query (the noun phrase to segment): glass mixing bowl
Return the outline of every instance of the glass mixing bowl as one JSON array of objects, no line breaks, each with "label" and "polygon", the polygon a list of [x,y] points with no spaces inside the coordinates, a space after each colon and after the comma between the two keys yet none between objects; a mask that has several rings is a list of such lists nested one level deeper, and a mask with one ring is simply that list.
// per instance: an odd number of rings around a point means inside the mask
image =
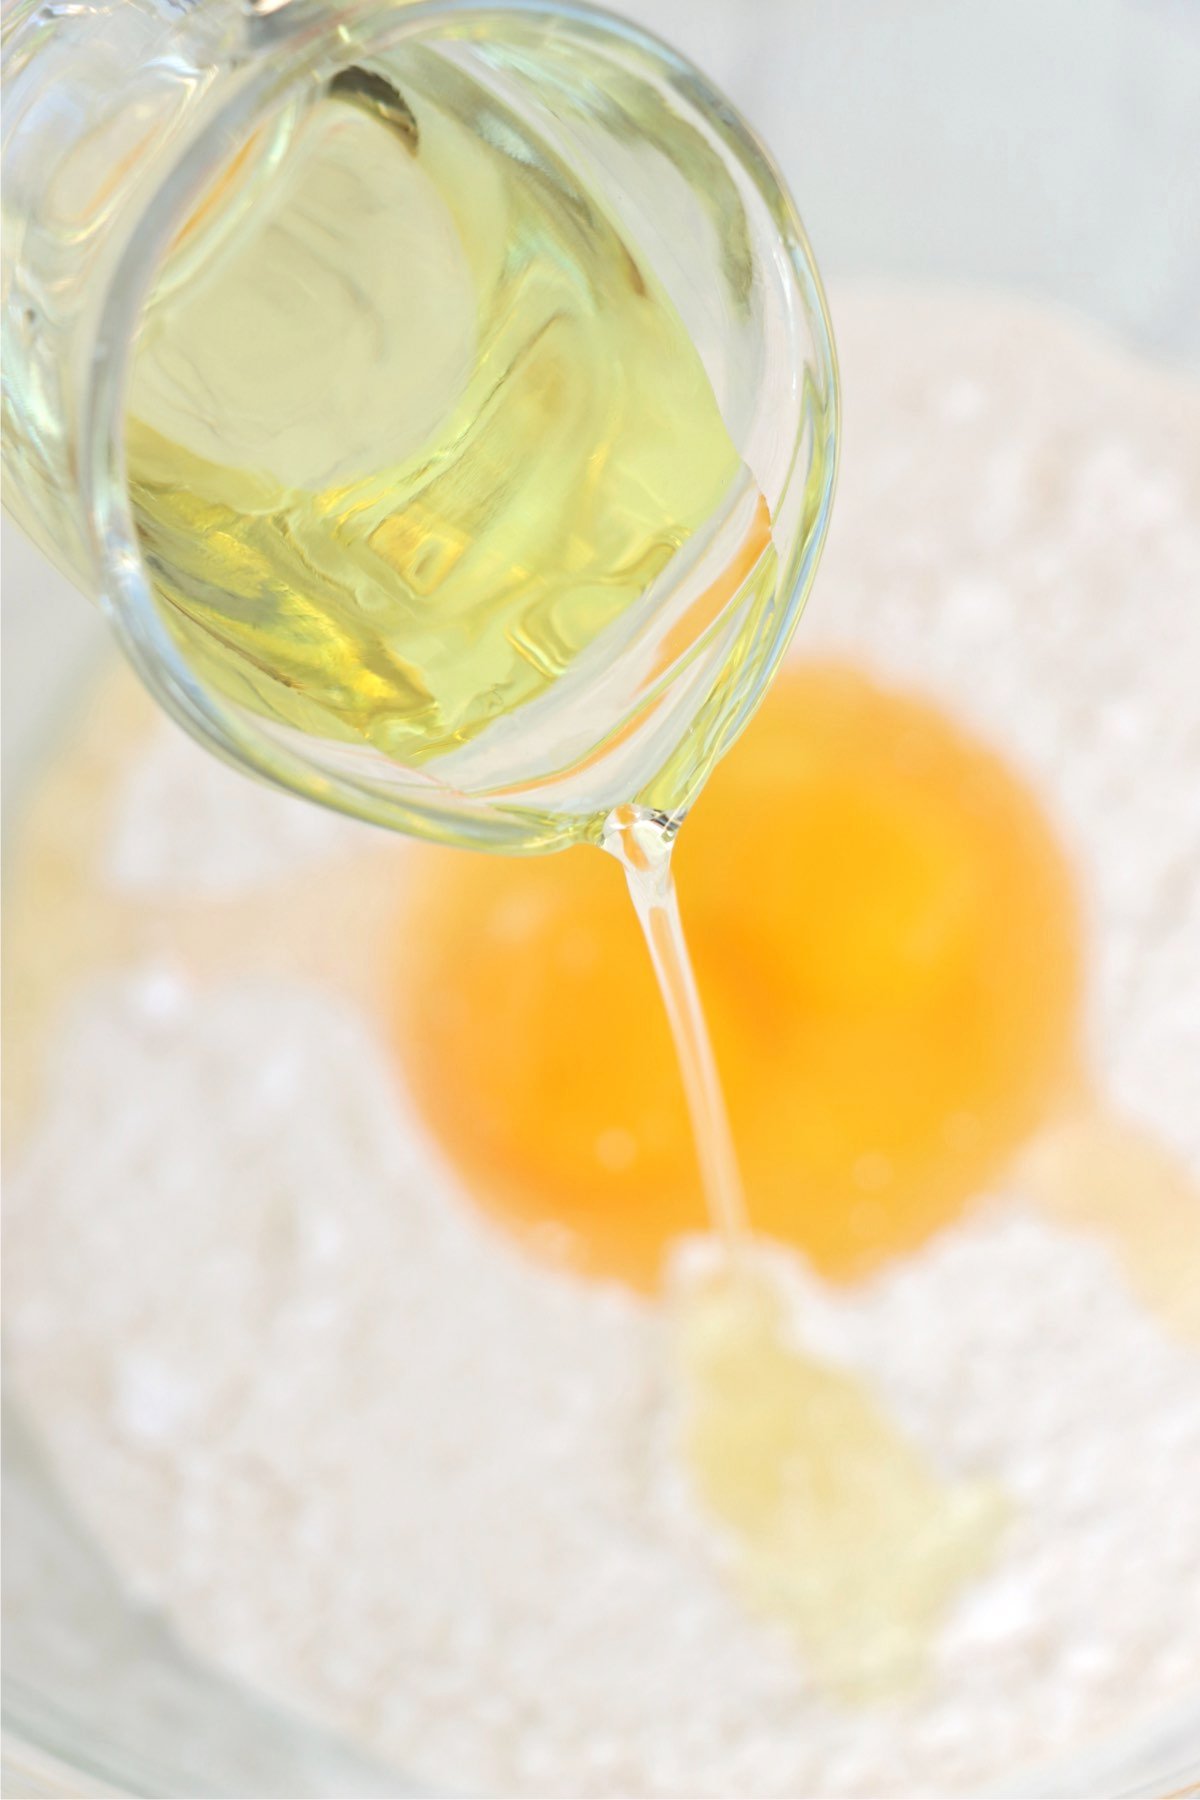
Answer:
[{"label": "glass mixing bowl", "polygon": [[[636,21],[674,41],[726,90],[771,146],[801,204],[837,313],[837,282],[846,276],[896,277],[1001,288],[1069,307],[1141,350],[1180,369],[1200,370],[1200,14],[1183,0],[924,0],[865,0],[837,9],[799,0],[627,0]],[[355,1795],[412,1793],[401,1772],[373,1767],[346,1746],[269,1707],[198,1665],[116,1580],[54,1489],[31,1422],[13,1412],[5,1428],[5,1791],[11,1794]],[[66,582],[6,525],[5,786],[18,804],[80,683],[103,650],[103,625]],[[1200,1704],[1135,1725],[1114,1717],[1110,1737],[1083,1745],[1053,1767],[998,1773],[995,1791],[1011,1795],[1163,1794],[1200,1782]]]}]

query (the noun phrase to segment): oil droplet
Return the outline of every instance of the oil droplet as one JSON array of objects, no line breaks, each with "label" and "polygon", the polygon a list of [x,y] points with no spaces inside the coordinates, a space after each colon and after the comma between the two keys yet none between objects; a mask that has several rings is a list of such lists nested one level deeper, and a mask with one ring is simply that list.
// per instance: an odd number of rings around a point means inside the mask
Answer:
[{"label": "oil droplet", "polygon": [[681,1392],[683,1454],[699,1500],[727,1533],[734,1576],[750,1606],[791,1626],[818,1677],[848,1698],[867,1699],[910,1685],[920,1678],[933,1628],[962,1585],[986,1566],[1008,1514],[1000,1492],[984,1482],[943,1480],[934,1472],[856,1377],[804,1354],[791,1340],[787,1307],[767,1274],[744,1262],[683,1285],[672,1301],[672,1326]]}]

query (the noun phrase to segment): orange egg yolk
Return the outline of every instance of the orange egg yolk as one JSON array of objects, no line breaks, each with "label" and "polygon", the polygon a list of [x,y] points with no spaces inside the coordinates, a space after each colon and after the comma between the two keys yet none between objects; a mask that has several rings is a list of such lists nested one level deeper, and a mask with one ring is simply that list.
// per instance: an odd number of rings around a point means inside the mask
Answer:
[{"label": "orange egg yolk", "polygon": [[[681,906],[729,1104],[754,1228],[801,1249],[825,1275],[850,1279],[922,1242],[1000,1174],[1008,1157],[1055,1104],[1072,1075],[1080,978],[1079,935],[1070,878],[1045,820],[1030,794],[1000,760],[926,702],[884,690],[846,667],[796,664],[781,673],[756,722],[713,777],[681,832],[675,858]],[[680,1080],[659,996],[618,866],[587,846],[543,860],[513,860],[421,850],[405,903],[389,1009],[403,1070],[425,1118],[482,1206],[523,1237],[581,1269],[652,1287],[674,1237],[706,1226]]]}]

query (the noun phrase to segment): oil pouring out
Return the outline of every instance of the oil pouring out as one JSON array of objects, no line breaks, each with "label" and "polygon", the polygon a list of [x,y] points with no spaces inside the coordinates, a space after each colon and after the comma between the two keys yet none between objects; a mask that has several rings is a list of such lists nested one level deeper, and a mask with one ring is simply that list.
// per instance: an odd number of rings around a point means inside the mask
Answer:
[{"label": "oil pouring out", "polygon": [[712,1044],[682,926],[671,865],[671,853],[679,822],[631,804],[615,809],[606,824],[602,845],[623,867],[633,904],[645,937],[672,1032],[689,1109],[703,1191],[712,1225],[720,1232],[731,1264],[737,1262],[747,1230],[746,1208],[737,1158]]},{"label": "oil pouring out", "polygon": [[[513,98],[516,63],[448,53],[413,39],[369,67],[352,66],[235,158],[176,240],[149,298],[133,359],[126,441],[131,506],[162,619],[192,676],[276,749],[303,746],[296,783],[326,798],[327,772],[353,772],[417,808],[451,795],[438,834],[470,844],[459,801],[504,814],[505,844],[529,850],[598,836],[623,864],[674,1034],[710,1221],[724,1247],[723,1279],[682,1302],[680,1367],[694,1423],[685,1432],[696,1491],[740,1543],[750,1590],[795,1621],[815,1657],[836,1638],[839,1670],[854,1660],[836,1631],[917,1634],[953,1585],[959,1562],[919,1550],[945,1523],[941,1491],[850,1381],[811,1365],[784,1341],[770,1284],[750,1271],[745,1206],[725,1105],[670,878],[674,819],[698,791],[733,722],[773,665],[777,633],[768,628],[787,547],[818,541],[827,489],[826,435],[814,431],[807,491],[790,515],[769,502],[763,450],[752,466],[721,405],[700,346],[658,265],[657,236],[634,229],[573,152],[552,67],[546,129]],[[651,91],[630,116],[638,132],[713,200],[718,177],[684,124],[666,125]],[[731,188],[717,236],[726,247],[751,238]],[[718,1472],[730,1460],[762,1504],[731,1506]],[[730,254],[731,307],[748,307],[752,282]],[[558,72],[592,92],[596,60],[568,60]],[[887,1546],[875,1571],[860,1536]]]},{"label": "oil pouring out", "polygon": [[633,806],[612,813],[601,844],[621,862],[657,976],[677,1050],[692,1122],[702,1188],[722,1252],[712,1269],[679,1285],[673,1299],[671,1325],[683,1459],[696,1498],[724,1532],[732,1576],[749,1605],[792,1628],[814,1670],[835,1691],[860,1700],[887,1693],[919,1679],[932,1631],[960,1588],[986,1565],[1008,1515],[1004,1498],[987,1483],[943,1481],[891,1422],[858,1378],[807,1355],[793,1338],[783,1295],[749,1241],[745,1202],[717,1067],[681,923],[670,864],[677,823]]}]

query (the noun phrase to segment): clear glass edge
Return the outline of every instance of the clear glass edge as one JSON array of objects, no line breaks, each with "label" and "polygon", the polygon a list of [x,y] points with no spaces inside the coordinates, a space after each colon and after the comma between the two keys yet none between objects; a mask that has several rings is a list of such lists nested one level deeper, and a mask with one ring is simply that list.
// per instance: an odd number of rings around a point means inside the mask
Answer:
[{"label": "clear glass edge", "polygon": [[[152,274],[172,235],[212,173],[262,114],[275,107],[323,56],[340,35],[331,16],[322,32],[307,11],[299,18],[294,57],[287,57],[288,37],[281,37],[278,57],[207,124],[165,177],[116,269],[100,310],[92,382],[80,428],[80,484],[100,580],[99,601],[137,674],[168,712],[210,751],[267,782],[372,824],[428,839],[492,851],[532,854],[555,850],[579,839],[579,821],[566,817],[559,825],[538,815],[431,800],[411,805],[364,782],[330,777],[256,728],[193,678],[153,600],[126,499],[123,430],[128,347]],[[816,523],[780,578],[780,622],[767,666],[773,668],[785,650],[813,580],[826,533],[836,473],[837,374],[829,311],[797,209],[771,157],[730,103],[693,65],[652,34],[600,9],[545,0],[508,0],[492,6],[473,0],[410,0],[399,19],[393,6],[355,9],[356,53],[370,55],[371,41],[393,43],[434,23],[513,11],[614,37],[661,68],[698,98],[777,223],[803,304],[816,362],[810,370],[820,402],[814,422],[825,434],[826,459]],[[751,717],[757,700],[746,699],[724,735],[727,746]]]}]

